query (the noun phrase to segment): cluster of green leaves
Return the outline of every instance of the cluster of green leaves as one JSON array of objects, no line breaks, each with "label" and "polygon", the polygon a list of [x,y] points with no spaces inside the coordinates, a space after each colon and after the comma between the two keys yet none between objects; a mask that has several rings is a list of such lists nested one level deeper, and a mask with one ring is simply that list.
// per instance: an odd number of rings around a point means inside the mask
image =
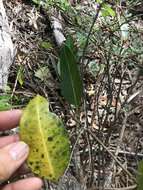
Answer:
[{"label": "cluster of green leaves", "polygon": [[3,92],[0,96],[0,111],[4,111],[12,109],[24,107],[22,106],[24,105],[29,101],[29,97],[25,97],[22,95],[23,96],[16,95],[12,95],[12,92],[10,88],[8,88],[8,91]]},{"label": "cluster of green leaves", "polygon": [[10,102],[11,100],[11,96],[9,95],[0,95],[0,111],[4,111],[12,108],[12,106]]},{"label": "cluster of green leaves", "polygon": [[40,6],[42,6],[47,9],[51,7],[52,6],[54,6],[55,8],[55,6],[60,8],[60,9],[64,11],[68,11],[70,7],[69,1],[67,0],[32,0],[33,2]]}]

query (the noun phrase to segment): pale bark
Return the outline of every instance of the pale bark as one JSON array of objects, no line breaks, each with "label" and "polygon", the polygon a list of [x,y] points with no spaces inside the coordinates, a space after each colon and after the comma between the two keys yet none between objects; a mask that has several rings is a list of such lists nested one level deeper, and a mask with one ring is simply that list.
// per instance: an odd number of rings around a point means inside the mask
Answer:
[{"label": "pale bark", "polygon": [[53,30],[53,34],[55,38],[57,45],[60,46],[64,43],[66,39],[63,33],[62,20],[62,18],[59,12],[58,14],[54,9],[53,15],[55,16],[51,16],[51,21]]},{"label": "pale bark", "polygon": [[14,50],[13,43],[12,43],[10,31],[8,21],[4,7],[3,2],[4,1],[0,0],[0,89],[3,90],[4,90],[7,84],[8,77],[10,65],[12,64],[14,56]]}]

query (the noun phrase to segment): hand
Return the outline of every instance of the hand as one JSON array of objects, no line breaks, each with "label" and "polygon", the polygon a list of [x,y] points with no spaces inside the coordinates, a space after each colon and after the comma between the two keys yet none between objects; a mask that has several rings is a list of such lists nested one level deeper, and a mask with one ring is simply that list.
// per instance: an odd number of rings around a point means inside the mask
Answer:
[{"label": "hand", "polygon": [[[12,136],[1,137],[0,140],[0,185],[4,181],[5,181],[11,177],[23,164],[27,157],[29,152],[29,147],[23,142],[19,141],[19,139],[18,135],[10,135]],[[38,190],[41,188],[42,184],[42,180],[38,178],[34,177],[30,177],[32,178],[29,178],[17,181],[4,186],[5,187],[0,187],[1,190]],[[18,125],[20,117],[21,117],[21,111],[19,110],[11,110],[13,111],[8,111],[0,112],[0,130],[2,131],[16,127]]]}]

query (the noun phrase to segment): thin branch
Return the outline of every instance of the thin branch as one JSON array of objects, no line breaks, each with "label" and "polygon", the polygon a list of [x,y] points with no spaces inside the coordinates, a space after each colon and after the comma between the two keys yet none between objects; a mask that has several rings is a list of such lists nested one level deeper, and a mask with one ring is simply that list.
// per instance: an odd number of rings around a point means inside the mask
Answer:
[{"label": "thin branch", "polygon": [[135,182],[136,182],[136,178],[125,168],[123,166],[121,162],[117,159],[115,155],[111,153],[107,147],[101,142],[101,140],[88,129],[87,130],[94,139],[101,145],[102,145],[102,146],[108,153],[116,162],[122,169],[125,173],[126,171],[126,175],[127,173],[134,181]]},{"label": "thin branch", "polygon": [[[135,190],[137,186],[138,185],[131,185],[131,186],[120,188],[104,188],[104,190]],[[96,190],[100,190],[100,188],[99,187],[95,187]]]},{"label": "thin branch", "polygon": [[98,7],[97,5],[97,11],[94,18],[89,31],[88,35],[86,39],[85,45],[83,49],[83,53],[81,58],[81,62],[83,65],[83,62],[85,55],[89,42],[90,37],[92,33],[93,28],[96,22],[99,15],[100,9],[101,11],[102,6],[105,2],[104,0],[101,4],[100,3]]}]

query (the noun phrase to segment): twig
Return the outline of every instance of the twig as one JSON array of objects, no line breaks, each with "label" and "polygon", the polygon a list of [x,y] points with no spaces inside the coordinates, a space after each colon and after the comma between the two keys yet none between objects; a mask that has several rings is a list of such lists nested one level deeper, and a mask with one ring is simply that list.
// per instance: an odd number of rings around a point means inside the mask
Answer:
[{"label": "twig", "polygon": [[[119,149],[118,154],[120,154],[128,156],[135,156],[143,158],[143,154],[141,153],[132,152],[121,150],[120,151]],[[108,149],[109,151],[115,154],[115,150],[111,149]],[[87,153],[88,151],[87,147],[86,150],[83,152]],[[93,146],[92,151],[96,151],[94,147]],[[80,155],[82,153],[81,149],[80,151]]]},{"label": "twig", "polygon": [[46,179],[43,180],[44,184],[44,190],[48,190],[49,189],[49,185]]},{"label": "twig", "polygon": [[126,175],[127,173],[134,181],[135,182],[136,182],[136,178],[125,168],[123,166],[119,160],[117,159],[115,155],[111,153],[109,149],[101,142],[101,140],[88,129],[87,130],[96,141],[101,145],[102,145],[102,146],[108,153],[116,162],[122,169],[125,173],[126,171]]},{"label": "twig", "polygon": [[66,174],[69,168],[73,155],[76,148],[78,142],[81,135],[85,129],[83,128],[82,128],[79,133],[77,137],[76,141],[74,145],[70,156],[69,163],[66,170],[65,169],[64,176]]},{"label": "twig", "polygon": [[[119,152],[120,146],[121,145],[125,130],[127,120],[128,116],[128,114],[126,114],[123,122],[122,129],[121,129],[119,141],[118,141],[115,153],[114,157],[115,156],[116,159],[117,157]],[[107,177],[105,184],[106,188],[107,187],[111,185],[112,177],[113,174],[112,169]],[[113,168],[115,164],[116,160],[115,162],[115,158],[110,165],[110,168]]]},{"label": "twig", "polygon": [[132,94],[127,100],[127,104],[128,104],[137,96],[141,93],[142,93],[142,90],[138,90],[138,91]]},{"label": "twig", "polygon": [[120,83],[119,84],[119,88],[117,94],[116,102],[115,109],[114,119],[114,123],[115,123],[118,116],[118,104],[120,97],[121,90],[123,82],[125,71],[123,71],[123,73],[121,77]]},{"label": "twig", "polygon": [[[131,152],[120,150],[119,149],[118,154],[122,154],[130,156],[135,156],[143,158],[143,154],[139,153]],[[115,153],[115,151],[113,150],[108,150],[111,152]]]},{"label": "twig", "polygon": [[[132,190],[136,189],[137,185],[131,185],[131,186],[120,188],[104,188],[104,190]],[[100,190],[100,187],[95,187],[96,190]]]},{"label": "twig", "polygon": [[[84,67],[84,59],[87,47],[88,47],[90,37],[92,33],[93,28],[97,20],[98,16],[104,2],[105,2],[104,0],[101,4],[100,3],[98,7],[97,5],[97,11],[94,18],[90,28],[86,39],[85,46],[84,46],[82,55],[79,61],[80,63],[81,61],[81,78],[83,82],[84,74],[84,69],[83,71]],[[85,119],[86,117],[85,122],[85,126],[86,128],[88,127],[87,112],[86,98],[87,100],[86,95],[85,89],[83,89],[83,93],[84,99],[83,105],[85,113]]]},{"label": "twig", "polygon": [[[87,47],[88,47],[90,37],[94,26],[97,20],[98,16],[104,2],[105,2],[104,0],[101,4],[100,3],[98,7],[97,5],[97,11],[94,18],[88,33],[86,40],[85,45],[83,49],[83,53],[80,60],[78,61],[81,62],[81,78],[84,85],[84,80],[83,82],[84,76],[84,59]],[[87,101],[86,92],[84,88],[83,91],[83,107],[85,114],[85,124],[84,129],[87,129],[88,127],[88,120]],[[89,155],[90,153],[91,148],[89,143],[88,142],[89,148]]]},{"label": "twig", "polygon": [[105,1],[104,0],[101,4],[100,3],[98,7],[97,5],[97,10],[95,11],[97,11],[94,18],[89,31],[88,35],[86,39],[85,45],[83,49],[83,53],[81,59],[82,65],[83,63],[83,61],[85,56],[86,50],[88,46],[90,37],[94,26],[97,20],[98,16],[103,4],[104,4]]}]

